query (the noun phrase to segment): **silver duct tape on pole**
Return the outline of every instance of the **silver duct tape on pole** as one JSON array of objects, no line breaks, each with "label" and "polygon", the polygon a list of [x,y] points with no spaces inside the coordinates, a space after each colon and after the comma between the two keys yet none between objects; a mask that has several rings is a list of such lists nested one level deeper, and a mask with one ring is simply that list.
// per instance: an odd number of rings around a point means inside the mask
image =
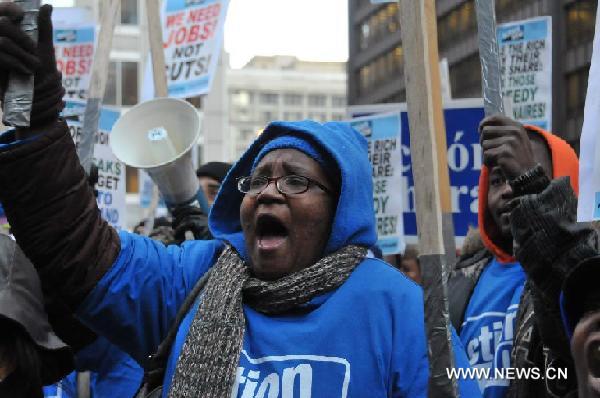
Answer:
[{"label": "silver duct tape on pole", "polygon": [[447,280],[448,274],[445,255],[441,254],[419,255],[419,259],[422,275],[425,309],[425,325],[428,338],[429,364],[430,373],[428,398],[444,398],[457,396],[458,387],[456,379],[449,379],[447,371],[455,366],[450,328],[449,308],[447,296],[447,285],[443,282]]},{"label": "silver duct tape on pole", "polygon": [[[16,127],[26,127],[30,126],[34,87],[34,79],[33,75],[23,75],[14,73],[10,73],[4,99],[3,118],[6,123]],[[40,5],[40,0],[16,0],[13,2],[20,5],[24,10],[24,17],[21,23],[21,28],[33,41],[37,43],[38,37],[37,16]]]},{"label": "silver duct tape on pole", "polygon": [[485,115],[500,114],[504,114],[504,106],[502,96],[499,51],[496,33],[495,0],[476,0],[476,6],[478,29],[479,50],[482,73],[482,83],[484,106]]},{"label": "silver duct tape on pole", "polygon": [[82,133],[77,152],[80,162],[86,173],[89,175],[92,163],[95,136],[98,129],[98,124],[100,115],[101,99],[99,98],[89,98],[87,101],[84,113]]},{"label": "silver duct tape on pole", "polygon": [[453,219],[453,214],[444,212],[442,214],[442,233],[444,245],[444,249],[446,261],[446,267],[452,267],[456,262],[456,242],[454,232],[455,234]]}]

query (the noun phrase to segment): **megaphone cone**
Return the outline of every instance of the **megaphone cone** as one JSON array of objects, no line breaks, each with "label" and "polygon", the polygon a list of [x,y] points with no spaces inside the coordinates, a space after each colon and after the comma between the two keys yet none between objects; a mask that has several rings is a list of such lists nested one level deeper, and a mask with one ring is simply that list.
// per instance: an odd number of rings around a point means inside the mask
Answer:
[{"label": "megaphone cone", "polygon": [[171,207],[193,202],[197,197],[199,185],[193,166],[191,155],[191,151],[199,136],[200,121],[197,110],[188,103],[182,100],[171,98],[158,98],[136,105],[117,120],[111,132],[110,145],[115,156],[121,161],[129,166],[146,170],[159,189],[167,205]]}]

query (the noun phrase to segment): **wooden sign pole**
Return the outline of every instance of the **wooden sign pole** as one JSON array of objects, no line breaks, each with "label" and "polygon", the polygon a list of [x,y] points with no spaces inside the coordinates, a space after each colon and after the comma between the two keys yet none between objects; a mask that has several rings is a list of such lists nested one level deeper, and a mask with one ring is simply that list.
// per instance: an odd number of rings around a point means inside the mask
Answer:
[{"label": "wooden sign pole", "polygon": [[105,91],[106,82],[114,29],[120,10],[120,0],[105,0],[100,3],[101,11],[100,30],[92,66],[90,84],[83,122],[82,137],[78,147],[78,155],[81,163],[85,171],[89,174],[92,163],[94,143],[94,136],[98,129],[98,125],[100,114],[100,109]]},{"label": "wooden sign pole", "polygon": [[[446,282],[447,271],[443,235],[442,209],[441,205],[438,148],[441,143],[436,142],[436,133],[441,127],[441,94],[439,86],[439,68],[437,50],[429,47],[437,46],[436,27],[435,0],[400,0],[400,12],[402,39],[405,54],[405,72],[408,114],[410,127],[411,151],[414,181],[421,268],[423,280],[426,330],[428,339],[429,364],[430,368],[429,397],[458,397],[457,381],[447,377],[446,370],[454,367],[454,358],[451,341]],[[432,75],[437,74],[437,79]],[[445,162],[443,166],[447,170]]]},{"label": "wooden sign pole", "polygon": [[168,93],[165,60],[163,45],[163,29],[160,17],[160,6],[161,0],[146,0],[146,7],[147,13],[149,38],[153,71],[153,76],[155,93],[154,97],[167,97]]},{"label": "wooden sign pole", "polygon": [[[447,156],[447,146],[446,129],[443,109],[441,80],[439,68],[431,67],[430,74],[431,81],[432,105],[434,129],[436,141],[438,168],[439,187],[442,216],[442,235],[447,266],[452,267],[456,261],[456,248],[455,231],[454,227]],[[427,56],[431,62],[436,62],[439,66],[439,57],[437,39],[437,23],[435,9],[434,5],[432,11],[433,22],[425,25],[425,30],[428,52]]]}]

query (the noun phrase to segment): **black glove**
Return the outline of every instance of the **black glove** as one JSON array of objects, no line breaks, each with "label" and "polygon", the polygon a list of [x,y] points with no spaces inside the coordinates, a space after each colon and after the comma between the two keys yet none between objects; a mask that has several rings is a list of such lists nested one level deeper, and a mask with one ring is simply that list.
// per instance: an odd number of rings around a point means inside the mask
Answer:
[{"label": "black glove", "polygon": [[171,210],[174,219],[173,220],[172,226],[175,232],[175,238],[180,243],[186,240],[185,233],[190,230],[193,234],[195,239],[200,240],[207,240],[214,239],[208,227],[208,219],[201,209],[197,207],[188,205],[183,206],[179,206]]},{"label": "black glove", "polygon": [[21,30],[19,24],[23,17],[23,9],[15,3],[0,3],[0,98],[4,99],[9,73],[34,74],[34,93],[31,114],[31,127],[43,126],[57,119],[64,106],[63,98],[64,92],[61,73],[57,71],[53,41],[53,31],[51,19],[52,6],[44,5],[39,9],[38,18],[38,41],[37,45]]}]

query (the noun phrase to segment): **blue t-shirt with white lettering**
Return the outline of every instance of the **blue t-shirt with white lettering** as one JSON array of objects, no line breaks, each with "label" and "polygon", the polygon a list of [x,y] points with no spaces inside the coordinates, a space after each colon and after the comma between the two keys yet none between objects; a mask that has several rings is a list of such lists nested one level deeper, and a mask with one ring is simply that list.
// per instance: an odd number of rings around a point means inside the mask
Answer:
[{"label": "blue t-shirt with white lettering", "polygon": [[490,379],[479,378],[479,384],[485,398],[500,398],[505,396],[510,382],[509,378],[502,378],[502,369],[511,368],[510,355],[513,346],[514,330],[518,307],[523,290],[526,278],[524,271],[519,263],[500,263],[494,258],[482,273],[472,295],[466,310],[460,334],[460,338],[466,350],[469,361],[473,368],[490,369]]}]

